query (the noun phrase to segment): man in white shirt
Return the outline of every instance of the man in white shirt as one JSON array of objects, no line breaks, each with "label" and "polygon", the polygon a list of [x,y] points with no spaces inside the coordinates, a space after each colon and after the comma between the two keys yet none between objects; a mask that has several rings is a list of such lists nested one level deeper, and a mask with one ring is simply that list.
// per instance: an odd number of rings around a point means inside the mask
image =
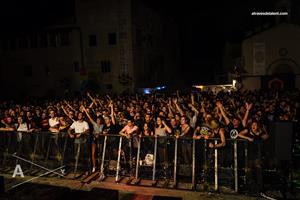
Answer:
[{"label": "man in white shirt", "polygon": [[[69,129],[68,130],[68,134],[70,138],[75,138],[75,142],[74,140],[75,146],[75,157],[76,161],[74,173],[76,174],[78,161],[79,161],[79,157],[81,157],[83,162],[85,162],[86,163],[82,165],[84,169],[82,170],[88,170],[90,166],[89,167],[89,162],[87,158],[89,158],[88,145],[87,141],[87,137],[84,136],[87,136],[89,133],[89,126],[87,122],[83,120],[83,113],[81,112],[78,113],[77,121],[73,122]],[[84,148],[81,152],[81,144],[83,144],[83,148]],[[74,130],[74,133],[71,132]]]},{"label": "man in white shirt", "polygon": [[50,110],[49,115],[50,117],[48,121],[49,125],[49,130],[51,133],[49,136],[49,141],[47,149],[47,160],[49,157],[49,155],[55,155],[56,159],[59,160],[61,159],[61,151],[59,143],[59,134],[58,136],[59,130],[59,119],[56,115],[55,111],[54,110]]},{"label": "man in white shirt", "polygon": [[50,126],[49,131],[53,133],[58,133],[59,131],[59,120],[57,116],[56,118],[56,114],[54,110],[52,110],[50,111],[49,126]]},{"label": "man in white shirt", "polygon": [[[81,141],[76,139],[80,139],[82,135],[88,135],[89,131],[89,126],[87,122],[83,120],[83,114],[84,113],[80,112],[78,114],[78,120],[74,122],[73,122],[68,131],[68,134],[70,138],[75,138],[75,144],[76,143],[77,143],[76,141],[80,142],[78,141]],[[73,132],[72,134],[72,130],[75,130],[74,134]]]}]

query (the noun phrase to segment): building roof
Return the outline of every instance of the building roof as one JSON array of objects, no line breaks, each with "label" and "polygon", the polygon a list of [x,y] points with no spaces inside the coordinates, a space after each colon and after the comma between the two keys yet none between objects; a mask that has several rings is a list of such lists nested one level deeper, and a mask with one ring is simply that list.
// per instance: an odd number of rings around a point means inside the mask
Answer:
[{"label": "building roof", "polygon": [[264,26],[258,27],[253,31],[249,31],[244,39],[245,40],[255,37],[255,36],[267,33],[274,31],[275,31],[281,28],[285,28],[289,26],[289,27],[293,27],[300,31],[300,26],[296,24],[283,22],[282,23],[271,25],[265,24]]}]

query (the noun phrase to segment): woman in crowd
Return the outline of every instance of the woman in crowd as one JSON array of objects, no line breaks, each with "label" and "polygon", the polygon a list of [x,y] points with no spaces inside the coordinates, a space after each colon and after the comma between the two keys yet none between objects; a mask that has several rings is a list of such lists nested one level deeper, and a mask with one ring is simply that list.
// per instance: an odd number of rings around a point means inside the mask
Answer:
[{"label": "woman in crowd", "polygon": [[[99,136],[102,134],[103,134],[104,121],[102,117],[100,116],[97,117],[95,122],[93,119],[90,115],[87,109],[84,107],[83,109],[89,120],[92,125],[93,129],[92,140],[92,166],[93,164],[92,172],[95,172],[96,168],[96,153],[97,149],[100,155],[100,149],[102,149],[102,144],[100,144]],[[96,148],[99,147],[98,149]]]},{"label": "woman in crowd", "polygon": [[156,119],[156,123],[154,131],[155,136],[158,137],[157,148],[157,152],[159,160],[159,162],[164,170],[165,173],[168,167],[168,163],[167,146],[167,141],[166,136],[167,136],[173,132],[161,117],[157,117]]},{"label": "woman in crowd", "polygon": [[251,183],[250,188],[251,186],[253,187],[248,189],[253,190],[257,192],[262,192],[263,188],[262,171],[262,164],[263,142],[269,138],[269,136],[267,132],[263,126],[258,122],[253,120],[249,127],[249,129],[247,129],[239,133],[239,137],[247,140],[250,142],[249,145],[248,151],[249,153],[248,157],[249,167],[251,169],[250,174],[251,172],[253,173],[248,176],[250,177],[252,182]]},{"label": "woman in crowd", "polygon": [[[0,102],[0,131],[15,130],[12,125],[18,118],[20,122],[23,117],[33,128],[40,128],[44,131],[48,129],[55,134],[65,130],[63,127],[75,121],[74,115],[76,116],[80,110],[85,112],[87,116],[100,116],[104,118],[104,125],[100,119],[92,118],[88,121],[98,126],[94,126],[95,133],[116,134],[120,133],[129,136],[131,132],[132,124],[135,123],[141,128],[134,131],[146,135],[152,135],[152,131],[158,138],[158,156],[161,161],[167,160],[165,150],[167,148],[164,144],[167,142],[160,136],[166,136],[180,134],[185,138],[185,133],[188,128],[192,131],[196,126],[194,138],[199,138],[220,137],[218,144],[210,143],[209,148],[223,148],[226,144],[225,137],[232,135],[233,139],[238,135],[239,137],[255,141],[257,130],[254,126],[263,127],[267,130],[269,121],[299,121],[299,104],[298,102],[300,94],[299,90],[289,91],[283,91],[279,92],[258,90],[259,91],[222,91],[215,93],[208,91],[203,91],[198,93],[196,98],[192,95],[173,95],[131,96],[127,95],[111,96],[113,97],[88,94],[68,99],[56,99],[41,101],[26,102],[22,105],[14,102]],[[23,122],[18,125],[18,130],[28,130]],[[116,139],[108,148],[118,148],[117,140]],[[93,168],[97,166],[94,158],[93,161]],[[95,152],[95,146],[92,145],[92,152]],[[49,111],[50,119],[46,115]],[[84,111],[85,106],[89,111]],[[190,132],[187,136],[191,138]],[[91,119],[95,119],[93,123]],[[185,120],[184,124],[181,120]],[[95,154],[91,157],[95,158]]]}]

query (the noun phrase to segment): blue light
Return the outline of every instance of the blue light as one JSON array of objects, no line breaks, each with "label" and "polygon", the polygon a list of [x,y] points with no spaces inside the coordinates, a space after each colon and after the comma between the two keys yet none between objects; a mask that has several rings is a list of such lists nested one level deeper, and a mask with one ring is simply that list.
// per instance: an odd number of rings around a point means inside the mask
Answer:
[{"label": "blue light", "polygon": [[160,86],[162,87],[159,86],[154,88],[156,89],[154,90],[161,90],[167,87],[165,86]]},{"label": "blue light", "polygon": [[149,89],[147,88],[148,89],[144,89],[144,94],[150,94],[151,93]]}]

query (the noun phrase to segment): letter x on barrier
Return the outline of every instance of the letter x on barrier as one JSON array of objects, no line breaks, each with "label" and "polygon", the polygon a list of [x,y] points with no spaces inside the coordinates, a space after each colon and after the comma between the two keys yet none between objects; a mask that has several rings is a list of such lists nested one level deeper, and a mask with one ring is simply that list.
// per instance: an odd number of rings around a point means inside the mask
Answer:
[{"label": "letter x on barrier", "polygon": [[[10,188],[11,189],[15,188],[26,183],[38,178],[49,174],[52,173],[56,174],[62,177],[64,177],[64,172],[63,168],[66,166],[61,166],[57,168],[52,170],[37,164],[25,159],[20,157],[15,154],[17,153],[15,153],[11,155],[13,156],[13,157],[19,160],[21,160],[25,162],[30,163],[30,164],[38,167],[47,171],[47,172],[44,173],[36,177],[34,177],[30,179],[15,185]],[[63,173],[61,174],[55,171],[58,171],[59,170]]]}]

